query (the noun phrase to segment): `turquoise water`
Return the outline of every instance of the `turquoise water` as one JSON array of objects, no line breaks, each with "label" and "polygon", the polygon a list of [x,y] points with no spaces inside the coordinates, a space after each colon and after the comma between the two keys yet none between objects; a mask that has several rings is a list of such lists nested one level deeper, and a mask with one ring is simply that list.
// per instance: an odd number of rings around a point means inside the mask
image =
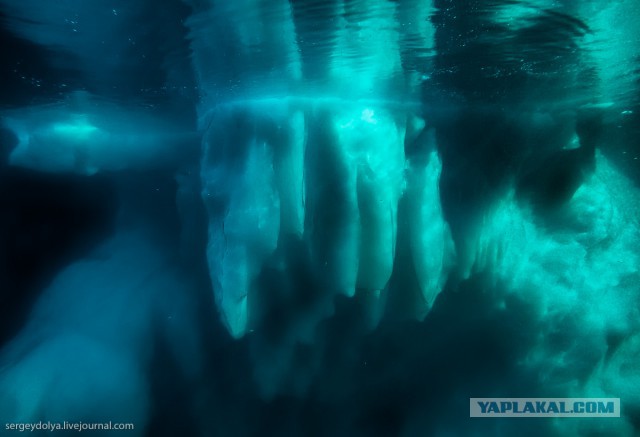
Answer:
[{"label": "turquoise water", "polygon": [[[640,331],[639,112],[640,5],[636,1],[472,0],[395,1],[173,0],[160,4],[147,0],[50,3],[0,0],[2,33],[0,161],[0,347],[0,426],[22,423],[133,423],[135,435],[637,435],[640,421]],[[621,418],[469,419],[468,398],[621,398]]]}]

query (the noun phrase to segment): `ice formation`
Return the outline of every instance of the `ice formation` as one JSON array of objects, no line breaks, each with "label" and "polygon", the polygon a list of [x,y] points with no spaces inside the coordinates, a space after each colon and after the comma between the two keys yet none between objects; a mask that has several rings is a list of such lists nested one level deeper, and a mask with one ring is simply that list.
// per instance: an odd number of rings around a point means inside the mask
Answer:
[{"label": "ice formation", "polygon": [[9,112],[3,118],[2,124],[17,138],[17,144],[9,158],[9,162],[13,165],[54,173],[74,173],[90,175],[100,172],[133,169],[149,169],[173,166],[186,155],[196,150],[201,136],[178,126],[171,126],[171,122],[144,109],[126,108],[81,92],[69,96],[67,102],[23,108]]},{"label": "ice formation", "polygon": [[[400,372],[381,357],[408,361],[412,377],[424,370],[411,360],[429,356],[429,380],[416,383],[420,392],[436,391],[453,404],[468,394],[448,378],[433,382],[450,367],[440,357],[448,340],[467,341],[478,319],[500,332],[503,323],[524,346],[506,357],[512,372],[558,396],[620,396],[630,415],[615,428],[622,434],[634,434],[633,414],[640,414],[636,357],[639,352],[640,230],[637,187],[616,165],[600,128],[613,125],[615,79],[623,74],[612,59],[632,59],[623,45],[635,26],[621,17],[636,8],[630,0],[611,3],[596,13],[594,32],[614,37],[620,54],[580,50],[581,41],[594,38],[588,26],[569,15],[593,13],[592,4],[558,8],[550,1],[498,2],[479,18],[466,2],[333,1],[318,9],[313,2],[277,0],[188,0],[189,17],[177,27],[187,38],[196,91],[193,125],[172,122],[175,111],[159,111],[78,91],[55,103],[2,111],[2,127],[15,137],[8,164],[41,172],[113,176],[121,199],[135,198],[121,206],[115,232],[102,247],[64,269],[42,293],[25,327],[3,350],[0,363],[0,418],[11,422],[43,419],[92,420],[108,417],[138,423],[143,435],[154,405],[147,373],[153,362],[151,343],[159,337],[186,381],[205,373],[194,307],[206,301],[194,289],[209,288],[226,337],[216,346],[248,359],[261,402],[288,396],[341,406],[342,390],[362,397],[385,376]],[[140,1],[114,8],[107,2],[69,2],[77,19],[68,21],[67,7],[36,8],[34,2],[1,2],[6,8],[9,28],[30,42],[59,49],[54,65],[72,55],[84,75],[102,80],[130,71],[116,60],[127,56],[134,44],[115,37],[101,66],[94,50],[111,31],[129,26],[152,3]],[[149,192],[131,194],[123,174],[165,171],[177,180],[175,209],[181,223],[179,250],[145,228],[164,218],[152,210],[131,229],[131,203],[143,203]],[[418,412],[432,404],[417,395],[389,435],[422,431]],[[188,280],[176,257],[206,271],[207,286]],[[584,433],[582,424],[552,423],[557,432]],[[331,359],[337,356],[348,369],[331,380]],[[616,31],[602,24],[612,17],[625,23]],[[506,396],[530,394],[508,393],[508,381],[496,389]],[[403,347],[412,334],[425,343]],[[429,424],[432,434],[449,431]],[[453,358],[483,357],[461,352]],[[455,300],[473,295],[473,304]]]},{"label": "ice formation", "polygon": [[[413,251],[425,299],[431,306],[446,277],[451,244],[447,242],[448,231],[438,204],[439,160],[434,153],[426,151],[410,165],[404,148],[435,150],[420,130],[428,129],[406,91],[416,86],[415,78],[403,72],[399,38],[392,15],[411,11],[382,2],[375,8],[361,7],[350,10],[349,19],[361,23],[360,31],[346,21],[325,22],[335,44],[325,55],[328,63],[319,70],[304,70],[305,50],[302,31],[295,34],[294,18],[296,6],[283,2],[270,10],[279,16],[270,21],[260,17],[261,2],[245,1],[228,7],[213,3],[191,19],[194,37],[194,61],[208,95],[201,104],[201,125],[207,126],[202,160],[203,198],[210,215],[208,260],[218,304],[228,330],[236,337],[244,335],[251,326],[250,302],[258,291],[255,282],[261,267],[276,249],[278,242],[293,238],[304,240],[314,264],[314,276],[328,294],[368,294],[373,327],[384,313],[386,289],[392,273],[398,223],[398,202],[409,186],[414,203],[425,203],[410,221]],[[211,38],[238,41],[225,69],[209,67],[225,47],[204,44]],[[261,84],[241,76],[227,77],[238,68],[261,78]],[[430,27],[411,29],[428,43]],[[229,80],[237,82],[235,87],[220,87]],[[269,61],[260,55],[269,46]],[[335,3],[337,14],[347,5]],[[224,26],[209,26],[222,19]]]}]

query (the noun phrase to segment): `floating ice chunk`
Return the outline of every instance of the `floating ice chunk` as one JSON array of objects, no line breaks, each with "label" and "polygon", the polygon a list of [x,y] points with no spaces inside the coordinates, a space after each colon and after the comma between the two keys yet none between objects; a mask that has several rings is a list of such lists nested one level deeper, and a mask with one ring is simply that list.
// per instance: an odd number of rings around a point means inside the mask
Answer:
[{"label": "floating ice chunk", "polygon": [[[409,170],[411,185],[409,205],[412,211],[408,225],[413,239],[411,250],[425,302],[431,306],[448,276],[453,249],[450,233],[441,211],[438,187],[441,164],[431,144],[422,143],[434,140],[423,133],[425,121],[409,117],[405,108],[386,108],[385,102],[361,102],[303,98],[273,99],[225,103],[209,111],[202,163],[203,198],[209,217],[208,263],[217,305],[225,325],[234,337],[242,337],[257,319],[251,317],[251,311],[261,312],[253,306],[265,287],[257,278],[267,262],[286,272],[289,267],[285,252],[288,243],[296,240],[308,251],[314,279],[330,301],[337,293],[352,297],[358,291],[373,328],[385,312],[388,283],[393,272],[398,228],[398,204],[405,191],[407,169],[405,132],[409,129],[413,145],[412,154],[420,154]],[[307,330],[312,337],[314,323]],[[294,288],[288,294],[302,292]]]},{"label": "floating ice chunk", "polygon": [[[276,248],[282,233],[309,243],[311,257],[316,268],[314,273],[329,295],[340,293],[353,297],[357,288],[383,295],[393,269],[397,229],[397,206],[404,189],[404,136],[406,121],[403,116],[377,106],[366,106],[356,102],[343,102],[342,106],[336,106],[335,102],[309,99],[265,99],[224,104],[209,112],[202,164],[203,199],[209,215],[208,260],[217,303],[226,326],[235,337],[243,336],[251,322],[250,314],[252,282]],[[384,300],[382,304],[375,314],[383,314]]]},{"label": "floating ice chunk", "polygon": [[18,144],[10,154],[9,161],[12,165],[53,173],[70,172],[89,175],[99,172],[133,168],[140,169],[163,167],[174,167],[180,160],[196,151],[199,140],[198,134],[168,123],[164,118],[155,116],[139,108],[122,107],[90,96],[85,93],[75,93],[65,102],[50,105],[26,107],[9,111],[3,118],[3,124],[18,138]]}]

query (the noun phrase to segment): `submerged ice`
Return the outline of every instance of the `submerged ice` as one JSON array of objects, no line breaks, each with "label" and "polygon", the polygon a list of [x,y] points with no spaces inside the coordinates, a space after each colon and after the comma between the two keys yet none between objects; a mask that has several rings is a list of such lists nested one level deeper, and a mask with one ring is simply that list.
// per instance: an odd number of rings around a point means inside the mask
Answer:
[{"label": "submerged ice", "polygon": [[[314,279],[328,296],[341,294],[351,297],[357,293],[368,294],[373,327],[384,313],[385,298],[394,263],[398,222],[409,223],[414,260],[427,306],[431,306],[444,281],[453,247],[438,201],[438,179],[441,164],[435,152],[432,136],[422,131],[430,129],[422,121],[420,131],[407,133],[407,125],[417,117],[410,110],[385,108],[384,102],[364,104],[346,101],[284,98],[242,102],[219,106],[208,114],[202,161],[202,197],[209,216],[209,241],[207,253],[214,292],[225,324],[233,336],[241,338],[251,328],[250,301],[259,299],[260,285],[256,283],[257,276],[279,247],[295,239],[303,243],[313,263]],[[398,217],[398,203],[407,190],[415,208],[412,217]],[[414,149],[421,150],[410,164],[404,153],[407,142]]]},{"label": "submerged ice", "polygon": [[[389,394],[389,402],[408,402],[387,434],[446,433],[457,426],[424,424],[418,411],[432,406],[429,389],[453,405],[469,394],[442,359],[453,349],[457,369],[484,358],[474,328],[503,339],[504,331],[514,332],[513,352],[498,351],[513,375],[534,380],[527,388],[553,397],[618,396],[629,413],[615,428],[620,434],[633,435],[640,411],[635,370],[639,344],[640,224],[636,216],[640,200],[636,183],[618,167],[608,145],[624,95],[608,82],[622,73],[610,67],[612,54],[581,49],[593,38],[591,25],[580,21],[591,7],[543,1],[490,3],[475,11],[465,2],[332,1],[321,7],[308,1],[187,1],[189,17],[176,27],[187,37],[197,97],[191,122],[173,121],[181,110],[164,110],[98,95],[104,86],[73,92],[53,103],[2,111],[2,127],[12,138],[9,165],[45,173],[113,178],[120,203],[114,232],[104,244],[62,270],[42,292],[25,326],[5,347],[0,358],[0,418],[15,422],[44,419],[136,421],[142,436],[156,415],[150,373],[158,347],[185,383],[203,384],[192,396],[193,405],[214,405],[224,411],[225,400],[208,393],[226,387],[202,365],[211,352],[215,373],[248,361],[247,404],[292,398],[345,407],[342,391],[363,400],[366,418],[377,416],[379,399],[370,400],[372,387]],[[108,71],[98,73],[93,49],[109,30],[100,22],[80,42],[54,23],[65,7],[40,10],[37,23],[22,22],[28,14],[28,3],[7,7],[10,29],[36,44],[57,46],[62,55],[78,57],[83,74],[103,82]],[[134,190],[147,174],[161,173],[172,181],[172,211],[144,210],[153,190]],[[629,0],[604,7],[593,19],[593,29],[622,42],[632,33],[629,22],[614,32],[602,22],[634,8]],[[226,337],[207,347],[199,340],[212,325],[200,324],[201,308],[214,305]],[[142,0],[110,11],[122,28],[153,6]],[[104,67],[116,76],[128,70],[113,60],[129,52],[128,45],[118,38]],[[82,17],[105,15],[105,1],[91,7],[72,0],[82,27]],[[559,433],[584,433],[588,425],[553,422],[542,427]],[[495,389],[499,395],[525,397],[535,393],[518,393],[509,374]],[[404,396],[414,383],[394,384],[404,364],[421,394]],[[180,75],[166,58],[161,63],[168,84]],[[467,381],[489,391],[480,370]],[[179,222],[179,233],[169,235],[163,220]],[[201,435],[216,428],[202,418]],[[355,430],[366,419],[345,419]],[[211,303],[198,290],[211,291]],[[345,369],[332,368],[334,357]]]},{"label": "submerged ice", "polygon": [[[281,2],[270,8],[275,17],[266,21],[260,14],[261,2],[245,1],[241,6],[199,5],[190,21],[194,38],[194,59],[203,89],[207,91],[200,105],[200,124],[206,128],[201,166],[203,197],[209,216],[209,243],[207,252],[214,291],[223,320],[232,335],[239,338],[252,328],[251,300],[260,301],[260,285],[255,281],[262,268],[284,244],[295,238],[305,245],[313,264],[313,278],[327,296],[365,294],[372,328],[384,314],[388,284],[393,271],[398,226],[411,220],[411,232],[416,235],[412,247],[426,305],[430,306],[443,285],[452,246],[447,240],[449,233],[438,203],[439,160],[430,154],[435,148],[424,131],[434,128],[426,125],[412,95],[417,85],[416,74],[403,71],[400,38],[393,14],[409,14],[413,8],[380,2],[375,8],[349,6],[339,3],[327,7],[343,19],[320,21],[319,25],[327,27],[322,39],[332,44],[320,53],[304,40],[320,37],[305,29],[306,22],[295,23],[295,15],[306,6]],[[409,184],[414,201],[434,205],[421,209],[414,218],[398,217],[398,204]],[[226,56],[227,68],[214,68],[223,46],[203,43],[210,38],[230,41],[234,55]],[[411,28],[426,44],[433,35],[430,26]],[[405,149],[420,150],[410,167]],[[229,76],[234,70],[251,71],[251,76]],[[417,227],[429,219],[428,230]],[[210,22],[221,22],[225,25],[210,27]],[[235,87],[220,87],[233,80]],[[360,22],[360,28],[353,28],[351,22]],[[269,59],[262,54],[268,46]],[[246,15],[247,8],[257,12]],[[312,63],[304,62],[311,55]]]},{"label": "submerged ice", "polygon": [[9,157],[10,164],[42,171],[57,173],[75,173],[89,175],[99,172],[129,169],[149,169],[171,166],[197,149],[199,135],[177,125],[171,127],[171,121],[142,109],[128,108],[94,97],[84,92],[77,92],[61,103],[23,108],[8,112],[1,122],[15,137],[17,143]]}]

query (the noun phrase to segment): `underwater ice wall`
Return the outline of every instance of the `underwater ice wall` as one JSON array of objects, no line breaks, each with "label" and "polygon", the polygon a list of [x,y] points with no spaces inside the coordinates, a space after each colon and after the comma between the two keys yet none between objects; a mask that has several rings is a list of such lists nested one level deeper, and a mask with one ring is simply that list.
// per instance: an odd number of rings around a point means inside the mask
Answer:
[{"label": "underwater ice wall", "polygon": [[[356,296],[361,303],[370,327],[375,327],[383,315],[394,265],[398,227],[403,225],[411,237],[410,255],[419,279],[420,292],[413,316],[422,319],[444,285],[454,248],[440,207],[438,186],[441,163],[436,151],[432,128],[423,118],[417,99],[418,71],[404,68],[403,63],[417,62],[414,55],[401,52],[401,39],[410,37],[429,47],[433,32],[427,20],[419,20],[402,30],[397,19],[417,14],[427,18],[430,7],[389,2],[331,2],[320,9],[327,14],[305,15],[314,9],[312,2],[286,2],[246,1],[229,3],[212,1],[198,7],[190,22],[194,65],[203,95],[199,110],[200,124],[205,130],[201,166],[203,197],[209,218],[207,257],[217,306],[231,336],[238,338],[255,331],[254,337],[265,335],[273,340],[257,340],[257,350],[270,343],[279,353],[263,353],[256,361],[266,393],[274,393],[284,382],[287,365],[297,343],[313,343],[317,324],[332,313],[335,295]],[[398,214],[398,205],[403,195],[411,205],[405,217]],[[280,318],[277,333],[266,334],[275,317]],[[274,289],[271,275],[276,275],[279,286]],[[302,267],[308,276],[297,273]]]},{"label": "underwater ice wall", "polygon": [[[637,187],[616,168],[607,149],[609,137],[583,129],[590,110],[618,111],[619,90],[637,92],[625,72],[634,54],[633,0],[615,2],[434,0],[421,1],[189,1],[194,13],[187,20],[199,93],[200,156],[190,161],[195,134],[163,117],[111,94],[112,82],[144,84],[147,72],[115,61],[150,53],[124,31],[130,27],[142,35],[156,3],[64,2],[43,9],[39,3],[6,1],[10,27],[35,43],[64,48],[53,53],[79,59],[82,74],[103,80],[101,98],[78,92],[53,105],[34,105],[3,113],[3,124],[16,136],[10,164],[44,172],[125,178],[120,190],[136,205],[150,197],[141,175],[160,168],[178,179],[177,199],[134,220],[140,229],[122,229],[102,247],[60,272],[43,294],[30,321],[0,356],[0,417],[98,420],[105,414],[137,422],[140,434],[167,409],[174,420],[175,398],[164,408],[155,388],[175,383],[196,404],[182,407],[212,430],[232,434],[282,420],[282,430],[312,410],[320,411],[305,432],[401,435],[471,433],[478,424],[459,420],[473,391],[509,396],[622,396],[625,418],[614,424],[618,434],[634,435],[640,410],[638,370],[639,229]],[[177,249],[146,233],[176,209],[181,216],[182,256],[198,266],[204,260],[222,325],[235,340],[207,337],[207,383],[198,377],[198,335],[219,329],[208,312],[196,329],[197,307],[210,307],[185,276],[177,266]],[[596,427],[589,422],[553,422],[558,434],[584,434]],[[618,50],[583,50],[584,41],[602,42],[612,36]],[[156,340],[171,351],[152,357]],[[113,390],[110,377],[129,383]],[[102,57],[103,35],[113,37]],[[282,408],[287,415],[262,418]],[[487,429],[508,434],[501,424]],[[408,316],[424,322],[395,322]]]},{"label": "underwater ice wall", "polygon": [[[606,147],[606,138],[584,129],[585,124],[597,129],[601,120],[588,114],[590,108],[604,106],[607,73],[593,67],[594,53],[580,48],[594,31],[572,14],[585,13],[577,6],[543,2],[503,3],[477,11],[465,3],[442,1],[432,5],[385,2],[334,2],[321,13],[313,15],[313,24],[304,21],[306,2],[283,2],[265,14],[262,2],[245,2],[238,8],[211,1],[191,19],[195,66],[204,95],[199,111],[204,133],[202,167],[203,199],[209,215],[208,263],[217,305],[227,330],[236,338],[250,334],[257,382],[267,397],[283,392],[303,393],[317,368],[296,365],[298,345],[320,344],[314,333],[319,323],[332,314],[335,295],[353,297],[362,308],[370,329],[384,316],[388,294],[407,292],[392,285],[396,259],[410,260],[421,292],[411,305],[415,317],[424,317],[455,266],[456,282],[486,281],[506,309],[515,299],[528,302],[533,312],[531,330],[543,333],[519,365],[539,374],[550,390],[563,395],[611,395],[616,379],[611,374],[627,363],[636,349],[638,282],[638,225],[625,205],[635,203],[634,188],[595,147]],[[400,49],[409,38],[437,51],[434,60],[416,60]],[[397,256],[397,239],[400,232],[408,233],[408,256]],[[411,66],[421,62],[425,70],[433,69],[433,78]],[[429,16],[431,20],[406,20],[410,15]],[[628,392],[626,399],[634,409],[638,402]],[[629,422],[623,422],[618,430],[630,433]],[[456,250],[448,222],[453,224]]]}]

